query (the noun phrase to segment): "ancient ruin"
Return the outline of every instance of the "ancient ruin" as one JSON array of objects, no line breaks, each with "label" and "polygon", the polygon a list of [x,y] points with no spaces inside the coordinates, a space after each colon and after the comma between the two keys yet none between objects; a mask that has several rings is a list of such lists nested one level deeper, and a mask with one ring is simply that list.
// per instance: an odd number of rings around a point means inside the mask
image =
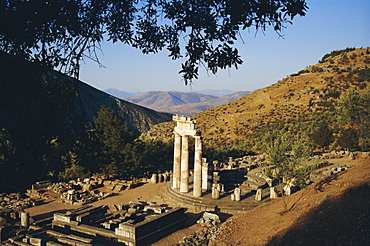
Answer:
[{"label": "ancient ruin", "polygon": [[183,226],[183,223],[186,218],[183,208],[172,208],[144,202],[133,202],[127,205],[123,204],[95,207],[87,206],[62,214],[58,213],[54,214],[54,218],[52,222],[53,229],[59,232],[69,234],[72,232],[77,232],[82,233],[87,240],[90,240],[90,244],[102,242],[103,244],[109,242],[112,244],[122,243],[128,246],[135,246],[146,245],[159,239],[175,231]]},{"label": "ancient ruin", "polygon": [[196,130],[195,127],[196,121],[189,119],[191,118],[175,115],[177,116],[173,116],[173,120],[176,121],[176,126],[174,130],[175,137],[174,144],[174,152],[173,175],[173,189],[180,189],[180,192],[185,193],[189,192],[189,148],[188,141],[189,135],[193,137],[195,141],[194,171],[193,190],[193,197],[200,197],[202,194],[202,143],[201,132]]},{"label": "ancient ruin", "polygon": [[[201,132],[196,129],[196,121],[186,117],[177,115],[172,118],[176,123],[174,130],[175,137],[174,142],[173,176],[172,185],[168,186],[166,191],[169,198],[183,206],[202,211],[214,211],[219,210],[225,212],[241,212],[258,205],[254,199],[247,199],[250,193],[258,189],[267,187],[266,182],[262,174],[250,172],[250,170],[256,167],[256,161],[263,161],[265,156],[257,156],[255,161],[252,157],[247,157],[239,162],[230,157],[227,163],[217,161],[207,162],[207,159],[202,157],[202,139]],[[189,164],[189,137],[194,137],[194,169],[190,171]]]}]

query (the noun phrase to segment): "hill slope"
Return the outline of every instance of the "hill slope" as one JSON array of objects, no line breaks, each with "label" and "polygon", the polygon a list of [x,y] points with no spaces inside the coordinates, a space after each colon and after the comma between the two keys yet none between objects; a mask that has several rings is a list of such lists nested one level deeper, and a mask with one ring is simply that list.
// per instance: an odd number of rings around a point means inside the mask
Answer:
[{"label": "hill slope", "polygon": [[238,245],[349,245],[370,245],[370,212],[368,208],[370,204],[370,199],[367,195],[370,191],[369,165],[370,159],[368,158],[351,161],[347,158],[332,160],[335,164],[345,164],[353,166],[346,171],[328,177],[290,196],[282,197],[259,206],[243,214],[238,215],[225,222],[210,245],[215,246],[223,245],[227,246]]},{"label": "hill slope", "polygon": [[169,112],[173,114],[186,115],[190,115],[201,112],[201,111],[224,104],[233,101],[250,93],[251,92],[239,92],[229,95],[223,97],[219,97],[192,92],[187,93],[174,91],[153,91],[145,93],[139,95],[126,98],[124,99],[130,102],[153,109],[157,111],[165,112]]},{"label": "hill slope", "polygon": [[65,123],[71,127],[76,124],[90,124],[103,104],[118,112],[122,112],[131,129],[138,133],[148,131],[152,125],[171,120],[171,114],[160,113],[155,111],[114,97],[92,87],[87,84],[54,71],[50,71],[40,76],[37,71],[41,71],[39,66],[31,63],[16,61],[13,57],[3,54],[0,56],[1,72],[1,83],[0,126],[7,128],[15,123],[13,121],[28,121],[27,117],[33,115],[42,114],[50,120],[62,120],[55,118],[55,113],[59,113]]},{"label": "hill slope", "polygon": [[[340,93],[345,92],[352,88],[360,90],[370,86],[369,77],[370,49],[348,49],[341,51],[335,51],[324,56],[320,63],[309,67],[273,84],[227,104],[209,109],[192,116],[198,122],[198,126],[202,132],[205,141],[214,141],[220,143],[224,143],[239,140],[244,140],[248,139],[248,135],[252,134],[279,120],[296,119],[311,112],[326,110],[333,107],[339,97]],[[169,122],[155,126],[147,135],[153,138],[172,135],[173,123]]]},{"label": "hill slope", "polygon": [[[171,115],[154,111],[116,98],[98,90],[86,84],[57,72],[48,70],[38,64],[26,62],[8,55],[0,54],[0,176],[0,193],[5,191],[10,192],[23,190],[37,180],[50,179],[57,179],[59,175],[75,163],[81,163],[83,158],[93,152],[95,147],[96,153],[102,153],[102,145],[93,139],[93,121],[102,105],[108,106],[114,110],[123,114],[128,125],[137,135],[148,130],[152,125],[171,120]],[[93,157],[87,157],[83,164],[90,165],[93,161]],[[87,155],[81,154],[76,162],[75,152],[88,153]],[[83,169],[82,173],[89,173]],[[94,168],[99,165],[95,164]]]}]

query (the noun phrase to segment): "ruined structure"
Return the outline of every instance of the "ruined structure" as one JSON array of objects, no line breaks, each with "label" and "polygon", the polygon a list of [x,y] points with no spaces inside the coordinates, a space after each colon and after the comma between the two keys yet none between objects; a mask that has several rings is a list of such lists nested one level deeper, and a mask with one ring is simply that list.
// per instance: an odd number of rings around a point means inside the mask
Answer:
[{"label": "ruined structure", "polygon": [[[206,158],[202,158],[202,139],[201,132],[196,129],[196,121],[187,117],[175,115],[172,119],[177,122],[174,131],[174,148],[173,171],[172,185],[167,186],[166,192],[170,199],[178,203],[182,206],[202,211],[241,212],[248,210],[257,205],[254,199],[245,200],[250,196],[249,194],[260,188],[265,187],[266,182],[263,177],[248,171],[256,166],[255,161],[264,160],[264,157],[251,158],[247,157],[240,161],[241,165],[231,157],[226,164],[218,161],[207,163]],[[189,137],[194,137],[194,168],[192,172],[189,168]],[[227,183],[227,190],[224,188]],[[157,179],[154,175],[152,179]],[[192,193],[188,192],[192,189]],[[232,177],[239,177],[236,179]]]},{"label": "ruined structure", "polygon": [[193,137],[195,141],[194,171],[193,190],[193,197],[201,197],[202,193],[202,141],[201,132],[196,130],[195,127],[196,121],[191,119],[187,117],[177,115],[172,118],[176,122],[176,126],[174,130],[175,137],[174,144],[174,152],[173,175],[173,189],[180,189],[180,192],[185,193],[189,192],[189,146],[188,142],[189,140],[189,136]]},{"label": "ruined structure", "polygon": [[129,246],[135,246],[146,245],[174,232],[181,227],[186,219],[183,208],[170,208],[141,202],[125,204],[96,207],[87,206],[62,214],[58,213],[54,215],[52,225],[55,230],[68,234],[77,232],[82,233],[84,238],[91,238],[92,234],[94,240],[103,242],[104,245],[108,242],[113,245],[119,243]]},{"label": "ruined structure", "polygon": [[74,245],[78,246],[109,245],[144,246],[156,241],[172,233],[182,227],[187,218],[184,213],[185,208],[171,208],[164,205],[158,205],[154,203],[148,203],[140,201],[127,204],[113,204],[95,207],[90,205],[82,206],[76,209],[70,210],[63,213],[54,213],[50,226],[36,226],[32,223],[28,212],[20,212],[20,222],[11,225],[4,223],[0,223],[0,245],[36,245],[40,246],[45,245]]}]

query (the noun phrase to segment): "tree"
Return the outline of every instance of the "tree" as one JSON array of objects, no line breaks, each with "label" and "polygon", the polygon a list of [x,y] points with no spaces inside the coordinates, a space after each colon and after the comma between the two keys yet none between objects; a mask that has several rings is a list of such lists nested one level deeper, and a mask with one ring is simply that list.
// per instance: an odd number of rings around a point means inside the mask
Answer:
[{"label": "tree", "polygon": [[262,167],[265,174],[271,178],[274,178],[280,180],[284,178],[286,182],[290,182],[294,181],[295,185],[300,187],[304,187],[309,179],[310,175],[314,168],[314,166],[306,162],[312,152],[312,148],[306,143],[302,137],[296,136],[288,129],[284,128],[279,130],[273,130],[266,133],[262,140],[265,145],[264,149],[269,158],[268,167],[264,166]]},{"label": "tree", "polygon": [[138,163],[135,158],[135,147],[132,143],[135,137],[132,131],[129,129],[122,113],[117,113],[108,107],[103,105],[99,111],[98,116],[94,119],[95,129],[95,137],[102,145],[101,153],[97,155],[101,157],[99,167],[103,173],[115,175],[119,174],[123,174],[133,170],[137,167]]},{"label": "tree", "polygon": [[328,147],[334,140],[333,130],[329,127],[328,122],[324,120],[323,120],[319,122],[317,127],[315,128],[314,129],[310,135],[310,137],[314,143],[322,148]]},{"label": "tree", "polygon": [[239,38],[241,31],[252,27],[263,31],[270,26],[277,32],[281,31],[286,23],[290,24],[295,16],[304,16],[308,8],[304,0],[286,0],[268,1],[246,0],[205,0],[201,1],[195,0],[126,0],[122,1],[110,0],[91,0],[87,1],[75,0],[32,0],[28,1],[16,0],[6,0],[0,2],[0,50],[10,54],[18,55],[29,60],[41,62],[49,67],[62,69],[68,74],[78,76],[81,60],[87,57],[99,62],[96,52],[104,38],[112,42],[121,42],[140,49],[144,54],[155,53],[167,48],[170,58],[175,60],[185,56],[185,60],[180,71],[186,84],[197,78],[199,65],[203,64],[211,73],[216,73],[218,69],[233,67],[237,68],[242,62],[234,43]]},{"label": "tree", "polygon": [[360,93],[352,89],[347,93],[342,94],[338,103],[338,115],[339,121],[342,125],[341,135],[339,136],[338,141],[341,147],[350,149],[351,150],[361,149],[363,151],[369,150],[370,136],[370,89],[366,89],[364,93]]},{"label": "tree", "polygon": [[338,107],[339,119],[342,124],[347,124],[352,127],[357,127],[363,125],[370,126],[370,90],[368,89],[362,94],[351,88],[347,93],[343,93],[340,97],[340,102],[339,100]]}]

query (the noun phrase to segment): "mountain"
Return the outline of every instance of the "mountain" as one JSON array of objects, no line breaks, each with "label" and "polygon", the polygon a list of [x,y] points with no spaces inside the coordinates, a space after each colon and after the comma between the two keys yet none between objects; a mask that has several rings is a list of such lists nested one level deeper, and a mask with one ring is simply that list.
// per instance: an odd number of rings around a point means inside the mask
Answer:
[{"label": "mountain", "polygon": [[238,92],[239,91],[229,90],[217,90],[209,89],[206,89],[202,90],[197,90],[193,92],[195,92],[207,95],[212,95],[218,97],[222,97],[233,94]]},{"label": "mountain", "polygon": [[111,95],[120,99],[124,99],[128,97],[135,96],[141,94],[142,94],[142,92],[138,92],[134,93],[135,92],[130,92],[122,91],[114,88],[110,88],[103,91],[110,95]]},{"label": "mountain", "polygon": [[210,108],[218,106],[235,100],[250,93],[251,92],[239,92],[223,97],[219,97],[192,92],[187,93],[174,91],[152,91],[143,94],[126,98],[130,102],[138,104],[156,110],[156,111],[169,112],[173,114],[186,115],[186,116],[194,114]]},{"label": "mountain", "polygon": [[[115,111],[123,114],[126,122],[136,135],[147,131],[155,124],[171,120],[171,114],[162,113],[119,99],[96,89],[82,82],[37,64],[26,61],[0,52],[0,193],[5,191],[10,192],[24,190],[37,180],[51,179],[57,180],[64,171],[68,172],[77,165],[81,168],[84,175],[89,172],[88,165],[97,170],[104,162],[100,160],[94,161],[93,153],[104,153],[102,145],[98,140],[93,130],[93,121],[104,104]],[[114,115],[102,114],[100,119],[109,120],[110,116],[118,118]]]},{"label": "mountain", "polygon": [[81,124],[90,125],[102,105],[107,106],[118,112],[122,112],[130,128],[137,133],[142,133],[149,130],[152,125],[171,120],[171,114],[162,113],[122,100],[94,88],[87,84],[52,70],[45,72],[40,76],[42,69],[39,65],[24,61],[20,61],[13,57],[5,54],[0,54],[1,73],[0,112],[0,127],[10,128],[17,122],[31,122],[32,117],[35,121],[44,117],[50,122],[50,126],[63,123],[62,128],[66,128]]},{"label": "mountain", "polygon": [[90,86],[83,82],[79,81],[78,86],[80,97],[82,102],[82,106],[85,110],[87,119],[90,120],[97,116],[97,113],[102,105],[107,106],[118,112],[124,113],[126,120],[131,128],[135,131],[141,133],[148,131],[153,125],[163,122],[169,121],[173,118],[170,114],[157,112],[151,109],[134,104],[129,102],[107,94]]},{"label": "mountain", "polygon": [[[267,87],[254,92],[246,96],[229,103],[203,111],[192,116],[198,123],[198,127],[201,131],[205,141],[213,141],[222,144],[239,140],[248,140],[248,136],[264,129],[275,122],[284,121],[291,119],[297,119],[302,116],[316,112],[332,110],[339,99],[341,93],[348,92],[351,88],[357,91],[361,91],[370,86],[369,78],[370,71],[369,67],[370,61],[370,49],[360,49],[349,48],[339,51],[334,51],[324,56],[319,63],[308,67],[277,82]],[[148,133],[148,136],[154,138],[172,135],[174,122],[169,122],[154,126]]]}]

